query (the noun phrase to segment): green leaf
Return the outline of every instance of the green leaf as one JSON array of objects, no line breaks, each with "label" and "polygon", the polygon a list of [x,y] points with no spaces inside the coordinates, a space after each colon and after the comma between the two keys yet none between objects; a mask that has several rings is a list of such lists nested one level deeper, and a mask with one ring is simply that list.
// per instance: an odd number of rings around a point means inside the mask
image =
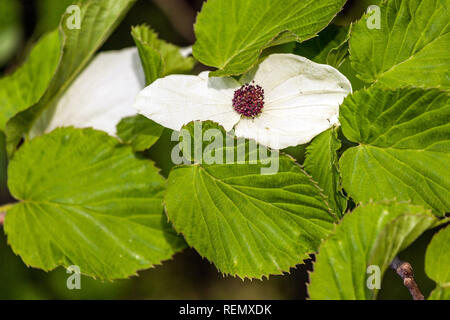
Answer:
[{"label": "green leaf", "polygon": [[21,41],[22,35],[22,31],[20,11],[20,7],[19,3],[15,0],[2,0],[0,3],[0,44],[1,42],[0,51],[0,68],[5,63],[12,57],[14,53]]},{"label": "green leaf", "polygon": [[7,121],[19,112],[38,102],[45,92],[58,65],[60,54],[60,45],[58,32],[55,31],[42,37],[32,50],[26,62],[11,75],[0,79],[0,130],[4,132]]},{"label": "green leaf", "polygon": [[[219,131],[212,144],[218,143],[215,153],[216,159],[223,159],[221,155],[231,156],[229,162],[210,164],[206,157],[200,162],[201,157],[195,156],[197,164],[180,166],[173,169],[169,176],[167,192],[165,196],[166,211],[176,230],[183,234],[189,245],[195,248],[199,254],[214,263],[222,273],[251,278],[259,278],[273,274],[280,274],[299,264],[317,249],[322,239],[328,235],[337,219],[330,211],[317,185],[292,158],[272,153],[270,157],[253,157],[261,151],[250,149],[251,142],[240,143],[235,147],[220,148],[225,140]],[[262,168],[279,166],[271,175],[263,174]],[[208,140],[203,135],[207,130],[193,133],[203,141]],[[212,128],[211,123],[205,123],[208,130]],[[234,157],[242,151],[240,158]],[[183,143],[186,147],[186,140],[184,135]],[[206,146],[203,155],[208,151]]]},{"label": "green leaf", "polygon": [[436,215],[450,211],[450,178],[448,172],[448,163],[450,163],[450,124],[448,120],[450,116],[449,93],[434,89],[407,88],[394,90],[371,88],[357,92],[351,96],[347,97],[340,109],[340,120],[344,134],[349,140],[361,144],[346,151],[340,160],[340,166],[344,188],[355,201],[383,200],[395,197],[399,200],[411,200],[418,204],[423,204],[435,210]]},{"label": "green leaf", "polygon": [[20,201],[7,211],[4,228],[13,251],[28,265],[48,271],[60,266],[78,265],[82,273],[102,279],[125,278],[134,274],[139,270],[148,268],[165,260],[184,247],[184,243],[172,230],[163,212],[162,197],[165,182],[151,162],[137,157],[129,147],[121,145],[117,140],[100,131],[89,129],[79,130],[71,128],[63,128],[32,140],[21,148],[10,163],[8,174],[8,186],[14,197]]},{"label": "green leaf", "polygon": [[336,128],[332,128],[317,136],[307,148],[307,156],[304,165],[305,169],[313,178],[317,182],[327,198],[327,201],[330,207],[337,216],[342,217],[345,210],[347,201],[341,192],[337,152],[341,148],[341,143],[337,136]]},{"label": "green leaf", "polygon": [[425,269],[427,276],[437,283],[437,287],[430,295],[429,299],[438,300],[446,300],[450,299],[450,227],[449,225],[437,233],[433,238],[427,249],[425,259]]},{"label": "green leaf", "polygon": [[365,15],[354,27],[350,41],[351,61],[360,78],[367,82],[377,82],[389,87],[400,87],[408,85],[432,87],[437,86],[450,87],[450,76],[449,72],[450,60],[449,51],[450,35],[449,31],[450,9],[448,0],[411,0],[407,1],[397,0],[391,0],[381,3],[381,12],[380,29],[376,29],[371,22],[377,17],[372,15]]},{"label": "green leaf", "polygon": [[180,48],[176,46],[159,39],[157,34],[147,26],[142,25],[132,28],[132,35],[138,49],[146,77],[147,85],[149,85],[157,79],[172,74],[185,74],[191,72],[196,61],[190,57],[184,58],[180,52]]},{"label": "green leaf", "polygon": [[121,121],[117,126],[117,135],[121,138],[123,142],[132,146],[134,151],[143,151],[148,149],[157,142],[165,128],[149,119],[141,115],[136,116],[128,117],[121,120]]},{"label": "green leaf", "polygon": [[440,287],[438,286],[437,288],[433,290],[428,298],[428,300],[450,300],[450,287],[444,287],[446,288]]},{"label": "green leaf", "polygon": [[77,17],[72,13],[65,13],[62,18],[60,25],[60,32],[62,41],[61,56],[57,70],[50,84],[42,98],[34,105],[18,114],[8,122],[6,130],[8,153],[12,155],[23,136],[28,133],[34,123],[41,116],[45,118],[44,111],[51,112],[51,108],[73,81],[89,62],[91,58],[97,50],[104,42],[119,23],[130,7],[134,4],[135,0],[78,0],[74,4],[79,6],[80,10],[80,29],[69,28],[70,22]]},{"label": "green leaf", "polygon": [[202,10],[198,16],[195,30],[197,41],[193,48],[194,56],[203,64],[219,68],[212,76],[221,76],[238,75],[247,71],[256,64],[263,49],[271,46],[293,41],[304,41],[311,38],[328,25],[335,15],[339,12],[346,1],[342,0],[228,0],[208,0],[203,6]]},{"label": "green leaf", "polygon": [[297,44],[294,53],[307,58],[318,63],[331,65],[336,68],[340,67],[349,54],[348,49],[348,43],[350,36],[350,32],[351,28],[338,26],[331,24],[317,35],[317,36],[305,42]]},{"label": "green leaf", "polygon": [[370,276],[375,274],[367,267],[372,266],[379,267],[381,277],[395,256],[409,245],[425,231],[434,225],[437,219],[428,211],[420,206],[416,206],[405,203],[384,202],[382,203],[372,203],[360,206],[351,213],[346,215],[335,231],[320,247],[311,277],[311,283],[309,287],[309,293],[312,300],[338,300],[375,299],[378,290],[369,288],[367,283],[372,283]]},{"label": "green leaf", "polygon": [[450,286],[450,226],[447,227],[438,232],[433,238],[427,249],[425,260],[425,270],[428,276],[436,282],[444,286]]}]

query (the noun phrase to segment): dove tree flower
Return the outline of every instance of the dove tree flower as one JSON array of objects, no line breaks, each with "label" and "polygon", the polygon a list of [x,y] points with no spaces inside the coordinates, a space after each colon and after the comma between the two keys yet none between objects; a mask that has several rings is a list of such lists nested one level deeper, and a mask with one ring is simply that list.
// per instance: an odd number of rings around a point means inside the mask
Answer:
[{"label": "dove tree flower", "polygon": [[159,79],[139,93],[135,105],[139,113],[168,128],[179,131],[184,125],[192,121],[203,121],[210,120],[218,123],[228,131],[234,129],[236,136],[255,140],[261,144],[277,150],[310,142],[317,135],[338,123],[339,106],[345,97],[353,91],[348,79],[333,67],[313,62],[303,57],[291,54],[272,54],[260,64],[237,80],[231,77],[209,77],[209,72],[204,72],[197,76],[185,75],[172,75]]}]

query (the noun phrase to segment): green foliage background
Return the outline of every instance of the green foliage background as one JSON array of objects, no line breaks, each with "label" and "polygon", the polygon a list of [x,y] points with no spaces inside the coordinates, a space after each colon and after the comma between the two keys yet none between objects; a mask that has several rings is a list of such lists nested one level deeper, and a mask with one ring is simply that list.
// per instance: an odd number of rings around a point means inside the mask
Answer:
[{"label": "green foliage background", "polygon": [[[83,276],[81,291],[69,291],[66,287],[67,275],[62,267],[47,273],[43,271],[26,267],[21,259],[13,254],[10,247],[6,246],[6,238],[0,229],[0,299],[46,299],[50,298],[67,299],[77,298],[90,299],[272,299],[306,299],[306,283],[311,266],[311,262],[292,270],[290,274],[273,276],[262,282],[237,279],[230,277],[223,278],[216,267],[193,250],[186,250],[177,254],[163,265],[139,273],[139,277],[111,282],[95,280]],[[0,51],[0,66],[4,75],[22,63],[24,58],[30,50],[32,42],[57,26],[60,16],[71,0],[39,0],[32,2],[28,1],[2,0],[2,3],[11,3],[6,10],[0,10],[0,37],[15,35],[8,48]],[[118,49],[134,45],[133,37],[129,34],[131,26],[150,24],[159,34],[162,39],[180,46],[192,45],[177,32],[169,18],[151,0],[139,0],[107,42],[103,45],[102,50]],[[367,85],[355,76],[362,73],[362,66],[351,65],[348,59],[342,62],[342,41],[346,40],[347,33],[341,30],[336,43],[331,43],[318,55],[309,57],[318,62],[326,62],[334,65],[349,78],[355,91]],[[411,247],[401,253],[400,258],[409,261],[414,267],[415,275],[426,298],[437,284],[425,274],[425,254],[427,246],[433,236],[433,232],[429,231],[418,238]],[[171,130],[164,129],[162,136],[151,149],[143,152],[143,156],[153,160],[161,170],[161,174],[167,177],[172,167],[169,154],[174,144],[170,140]],[[326,149],[340,149],[333,139],[338,132],[327,132],[308,148],[300,146],[286,150],[300,163],[304,163],[310,153],[319,153]],[[324,36],[338,25],[349,27],[350,22],[360,17],[363,11],[371,4],[378,4],[380,1],[349,1],[344,11],[335,18],[331,29],[322,31]],[[381,290],[378,294],[378,299],[411,299],[407,289],[402,286],[401,281],[393,272],[386,272]],[[0,204],[12,201],[6,190],[6,158],[4,137],[0,132]],[[136,150],[143,150],[154,143],[153,130],[137,144],[131,146]],[[314,178],[321,184],[336,188],[336,181],[321,177],[319,172],[311,172]],[[295,52],[308,57],[308,46],[315,47],[317,39],[312,39],[307,47],[295,48]],[[342,213],[342,198],[336,197],[331,204],[335,212]],[[127,131],[126,120],[123,124],[123,141],[133,136],[133,132]],[[201,8],[202,1],[188,1],[198,12]],[[230,67],[229,73],[233,74],[237,70],[244,70],[246,66],[239,65]],[[162,75],[166,70],[161,69],[158,75],[146,74],[148,82],[154,81],[153,77]],[[145,42],[145,33],[140,33],[141,29],[135,32],[134,36]],[[342,141],[343,146],[354,146],[353,142],[361,142],[356,139],[349,141]],[[142,124],[143,119],[129,119],[130,125]],[[139,49],[146,54],[151,55],[151,51],[143,45]],[[264,34],[260,37],[265,41],[271,36]],[[326,159],[333,166],[337,159]],[[1,15],[7,13],[10,19],[2,19]],[[366,79],[377,78],[373,75],[364,75]],[[159,135],[161,129],[157,128],[155,136]],[[239,275],[239,270],[231,270]],[[306,160],[306,169],[310,163]]]}]

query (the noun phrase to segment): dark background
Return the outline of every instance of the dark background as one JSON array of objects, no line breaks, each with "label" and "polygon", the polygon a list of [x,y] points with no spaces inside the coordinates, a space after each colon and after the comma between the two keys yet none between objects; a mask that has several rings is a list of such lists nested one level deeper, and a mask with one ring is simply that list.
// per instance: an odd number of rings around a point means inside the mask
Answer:
[{"label": "dark background", "polygon": [[[308,273],[312,268],[311,262],[299,266],[283,276],[272,276],[267,280],[244,280],[224,276],[210,263],[202,258],[191,248],[175,255],[173,259],[147,271],[140,272],[138,277],[112,282],[102,282],[83,277],[81,283],[82,289],[71,291],[66,288],[67,275],[63,267],[48,273],[25,266],[21,259],[13,254],[0,226],[0,299],[209,299],[305,299]],[[201,8],[203,0],[139,0],[109,40],[103,46],[102,50],[110,50],[133,46],[133,41],[130,35],[130,27],[142,23],[148,24],[158,32],[161,38],[181,46],[191,45],[194,41],[193,25],[196,14]],[[35,41],[44,33],[58,26],[60,15],[73,0],[0,0],[0,2],[10,2],[9,13],[0,4],[0,33],[5,25],[14,25],[14,36],[10,40],[10,50],[6,50],[6,41],[0,44],[0,60],[0,75],[8,74],[21,64]],[[424,255],[427,244],[433,235],[429,231],[399,257],[411,262],[415,270],[417,280],[425,296],[433,289],[434,283],[424,275]],[[393,271],[387,270],[380,295],[380,299],[411,299],[408,291]],[[167,175],[170,170],[170,132],[166,130],[161,140],[146,154],[162,168],[163,174]],[[348,2],[343,12],[335,19],[334,24],[345,25],[358,18],[372,1],[358,0]],[[6,190],[6,159],[4,153],[3,138],[0,132],[0,204],[12,201]],[[351,80],[355,91],[363,86],[356,78],[350,65],[347,61],[340,70]],[[304,146],[288,150],[302,163],[304,155]]]}]

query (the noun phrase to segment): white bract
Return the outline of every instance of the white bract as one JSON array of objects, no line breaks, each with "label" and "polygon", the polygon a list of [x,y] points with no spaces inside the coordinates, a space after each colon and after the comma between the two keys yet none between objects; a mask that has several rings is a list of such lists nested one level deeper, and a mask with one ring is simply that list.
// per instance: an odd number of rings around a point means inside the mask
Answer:
[{"label": "white bract", "polygon": [[116,125],[122,118],[135,115],[136,111],[132,106],[139,91],[145,87],[145,78],[139,56],[136,48],[130,48],[117,51],[105,52],[98,54],[84,71],[78,77],[60,99],[55,107],[47,111],[37,122],[31,132],[31,136],[47,133],[59,127],[73,126],[77,128],[91,127],[98,130],[102,130],[114,136],[116,132]]},{"label": "white bract", "polygon": [[[37,120],[30,133],[31,137],[50,132],[56,128],[71,126],[78,128],[84,128],[91,127],[95,129],[104,131],[111,135],[116,137],[116,126],[123,118],[136,115],[137,111],[133,106],[137,95],[145,86],[145,77],[137,48],[133,47],[117,51],[110,51],[99,53],[88,66],[77,78],[59,100],[55,107],[48,110]],[[180,48],[180,54],[184,57],[188,57],[192,52],[192,47]]]},{"label": "white bract", "polygon": [[[137,111],[133,106],[137,95],[145,86],[145,77],[137,48],[133,47],[115,51],[110,51],[99,53],[88,66],[77,78],[59,100],[55,107],[48,109],[35,123],[30,133],[30,137],[50,132],[56,128],[71,126],[78,128],[84,128],[91,127],[95,129],[104,131],[111,135],[116,137],[116,127],[122,118],[136,115]],[[180,53],[184,58],[192,54],[192,47],[180,48]]]},{"label": "white bract", "polygon": [[[168,128],[178,131],[187,123],[197,120],[202,121],[210,120],[222,125],[227,132],[234,128],[236,136],[255,140],[259,143],[275,149],[281,149],[309,142],[317,135],[338,123],[339,106],[343,100],[352,90],[349,80],[333,67],[315,63],[303,57],[291,54],[272,54],[259,65],[239,79],[210,77],[208,72],[204,72],[197,76],[183,75],[172,75],[157,80],[139,93],[135,106],[139,113]],[[250,92],[260,86],[264,91],[264,108],[253,117],[244,116],[236,111],[236,105],[233,101],[237,94],[245,101],[250,98],[242,92],[247,82],[251,87]]]}]

